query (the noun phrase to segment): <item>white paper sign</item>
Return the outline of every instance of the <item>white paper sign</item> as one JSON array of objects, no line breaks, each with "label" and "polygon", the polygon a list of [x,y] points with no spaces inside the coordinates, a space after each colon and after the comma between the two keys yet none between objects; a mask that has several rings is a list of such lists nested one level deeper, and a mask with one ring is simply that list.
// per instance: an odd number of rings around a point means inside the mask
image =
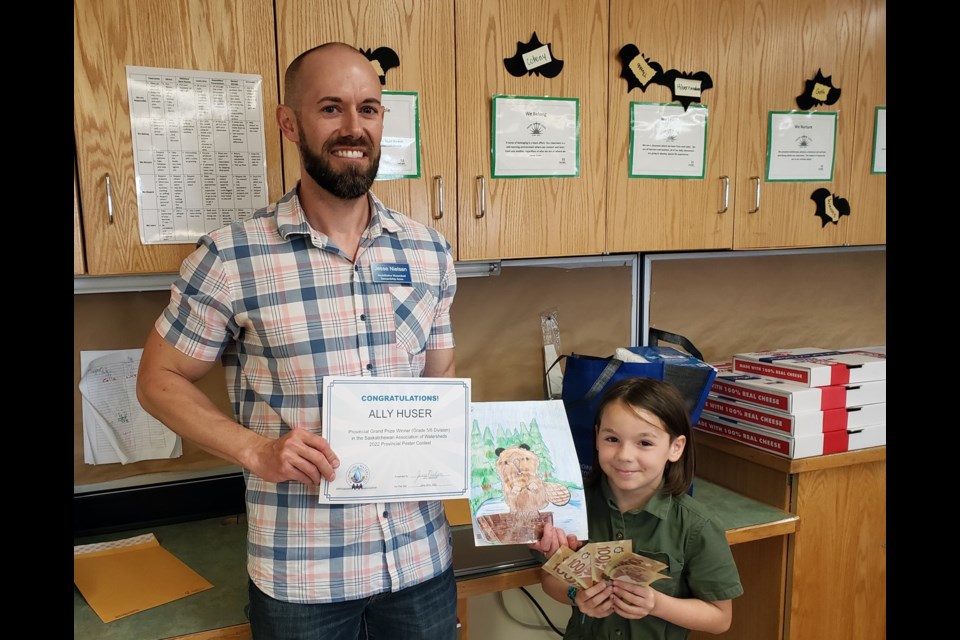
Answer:
[{"label": "white paper sign", "polygon": [[832,181],[834,164],[837,123],[837,112],[769,112],[768,136],[769,146],[767,161],[767,181]]},{"label": "white paper sign", "polygon": [[579,175],[579,101],[575,98],[544,98],[493,96],[493,145],[492,174],[493,178],[516,177],[559,177]]},{"label": "white paper sign", "polygon": [[702,105],[692,105],[686,110],[681,106],[672,104],[632,102],[631,109],[630,177],[685,178],[703,178],[705,169],[706,145],[707,108]]},{"label": "white paper sign", "polygon": [[383,91],[381,100],[386,110],[384,118],[384,126],[381,144],[381,156],[377,180],[420,177],[420,154],[418,100],[418,94],[414,92],[393,92]]},{"label": "white paper sign", "polygon": [[876,107],[875,128],[872,173],[886,174],[886,107]]}]

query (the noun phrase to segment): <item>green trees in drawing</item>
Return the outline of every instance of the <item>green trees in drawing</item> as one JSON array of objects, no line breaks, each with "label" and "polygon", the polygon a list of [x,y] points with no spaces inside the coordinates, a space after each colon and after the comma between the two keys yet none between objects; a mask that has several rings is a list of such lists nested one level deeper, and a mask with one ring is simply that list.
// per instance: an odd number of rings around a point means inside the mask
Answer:
[{"label": "green trees in drawing", "polygon": [[532,418],[529,423],[520,422],[519,427],[497,424],[494,432],[489,425],[480,426],[478,420],[473,420],[471,430],[471,491],[470,506],[473,513],[486,501],[494,497],[502,497],[502,490],[499,485],[500,481],[497,475],[495,465],[497,458],[496,449],[525,444],[539,457],[539,472],[545,480],[551,477],[556,469],[536,419]]}]

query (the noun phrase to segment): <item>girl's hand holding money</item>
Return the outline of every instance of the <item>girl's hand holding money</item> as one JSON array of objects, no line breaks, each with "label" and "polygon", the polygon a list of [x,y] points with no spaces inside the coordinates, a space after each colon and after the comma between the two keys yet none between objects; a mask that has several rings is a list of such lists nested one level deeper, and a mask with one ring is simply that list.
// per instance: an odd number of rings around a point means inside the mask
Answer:
[{"label": "girl's hand holding money", "polygon": [[613,596],[614,592],[613,586],[609,583],[601,581],[586,589],[581,590],[577,594],[575,603],[582,614],[595,618],[602,618],[611,615],[615,610],[614,600]]},{"label": "girl's hand holding money", "polygon": [[566,534],[563,529],[554,527],[549,521],[544,524],[543,534],[540,539],[535,543],[531,543],[527,546],[534,550],[542,552],[545,556],[550,557],[562,546],[567,546],[573,550],[577,550],[583,543],[576,539],[575,535],[571,534]]},{"label": "girl's hand holding money", "polygon": [[614,580],[612,584],[612,595],[611,600],[614,611],[624,618],[629,619],[639,619],[651,614],[655,606],[656,590],[649,586],[644,586],[618,580]]}]

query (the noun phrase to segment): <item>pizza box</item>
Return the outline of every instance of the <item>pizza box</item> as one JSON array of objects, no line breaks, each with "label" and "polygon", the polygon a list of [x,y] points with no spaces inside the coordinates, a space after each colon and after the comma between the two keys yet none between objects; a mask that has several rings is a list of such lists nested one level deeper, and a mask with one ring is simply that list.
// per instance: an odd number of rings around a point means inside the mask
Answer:
[{"label": "pizza box", "polygon": [[695,427],[698,430],[714,434],[772,454],[791,459],[805,458],[886,445],[886,423],[829,432],[795,436],[766,429],[704,411]]},{"label": "pizza box", "polygon": [[881,380],[886,380],[886,354],[878,351],[846,350],[829,350],[813,347],[766,351],[735,353],[732,362],[735,371],[779,378],[810,387],[818,387]]},{"label": "pizza box", "polygon": [[879,403],[855,407],[787,413],[716,395],[712,393],[708,396],[704,409],[718,415],[742,421],[753,425],[796,436],[843,430],[877,424],[886,422],[886,403]]},{"label": "pizza box", "polygon": [[886,402],[886,380],[819,387],[810,387],[771,377],[734,371],[732,363],[724,362],[711,365],[718,371],[712,384],[711,393],[723,397],[738,400],[788,413],[796,413],[858,406]]}]

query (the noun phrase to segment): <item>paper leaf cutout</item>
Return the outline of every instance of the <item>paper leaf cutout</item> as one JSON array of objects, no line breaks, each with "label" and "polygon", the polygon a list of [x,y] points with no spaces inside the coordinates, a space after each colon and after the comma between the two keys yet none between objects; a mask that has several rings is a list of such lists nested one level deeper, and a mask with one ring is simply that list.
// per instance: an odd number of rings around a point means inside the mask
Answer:
[{"label": "paper leaf cutout", "polygon": [[712,79],[706,71],[699,71],[693,74],[671,69],[655,77],[653,82],[669,88],[672,92],[673,100],[680,102],[685,111],[691,103],[701,103],[702,91],[713,87]]},{"label": "paper leaf cutout", "polygon": [[399,67],[400,63],[399,57],[395,51],[388,47],[379,47],[375,50],[367,49],[360,49],[361,53],[372,63],[379,77],[381,85],[385,85],[385,79],[387,71],[393,68]]},{"label": "paper leaf cutout", "polygon": [[[531,40],[526,43],[517,42],[517,51],[511,58],[504,58],[504,65],[509,74],[518,77],[525,75],[540,75],[547,78],[553,78],[560,74],[563,67],[563,61],[556,58],[553,53],[551,44],[543,45],[539,40],[535,31],[533,32]],[[534,54],[526,59],[525,54]],[[537,53],[538,49],[545,50]]]},{"label": "paper leaf cutout", "polygon": [[822,229],[829,221],[837,225],[840,216],[850,216],[850,207],[847,200],[833,194],[827,188],[818,188],[811,194],[811,198],[817,205],[816,215],[822,219]]},{"label": "paper leaf cutout", "polygon": [[642,91],[662,73],[662,65],[645,57],[634,44],[625,44],[618,53],[622,66],[620,77],[626,79],[628,86],[627,93],[638,86]]},{"label": "paper leaf cutout", "polygon": [[805,81],[805,92],[796,98],[797,105],[800,109],[805,111],[810,109],[815,106],[824,105],[831,105],[837,102],[841,93],[841,89],[833,87],[832,82],[832,76],[824,77],[820,69],[818,69],[816,76],[813,80],[809,80]]}]

